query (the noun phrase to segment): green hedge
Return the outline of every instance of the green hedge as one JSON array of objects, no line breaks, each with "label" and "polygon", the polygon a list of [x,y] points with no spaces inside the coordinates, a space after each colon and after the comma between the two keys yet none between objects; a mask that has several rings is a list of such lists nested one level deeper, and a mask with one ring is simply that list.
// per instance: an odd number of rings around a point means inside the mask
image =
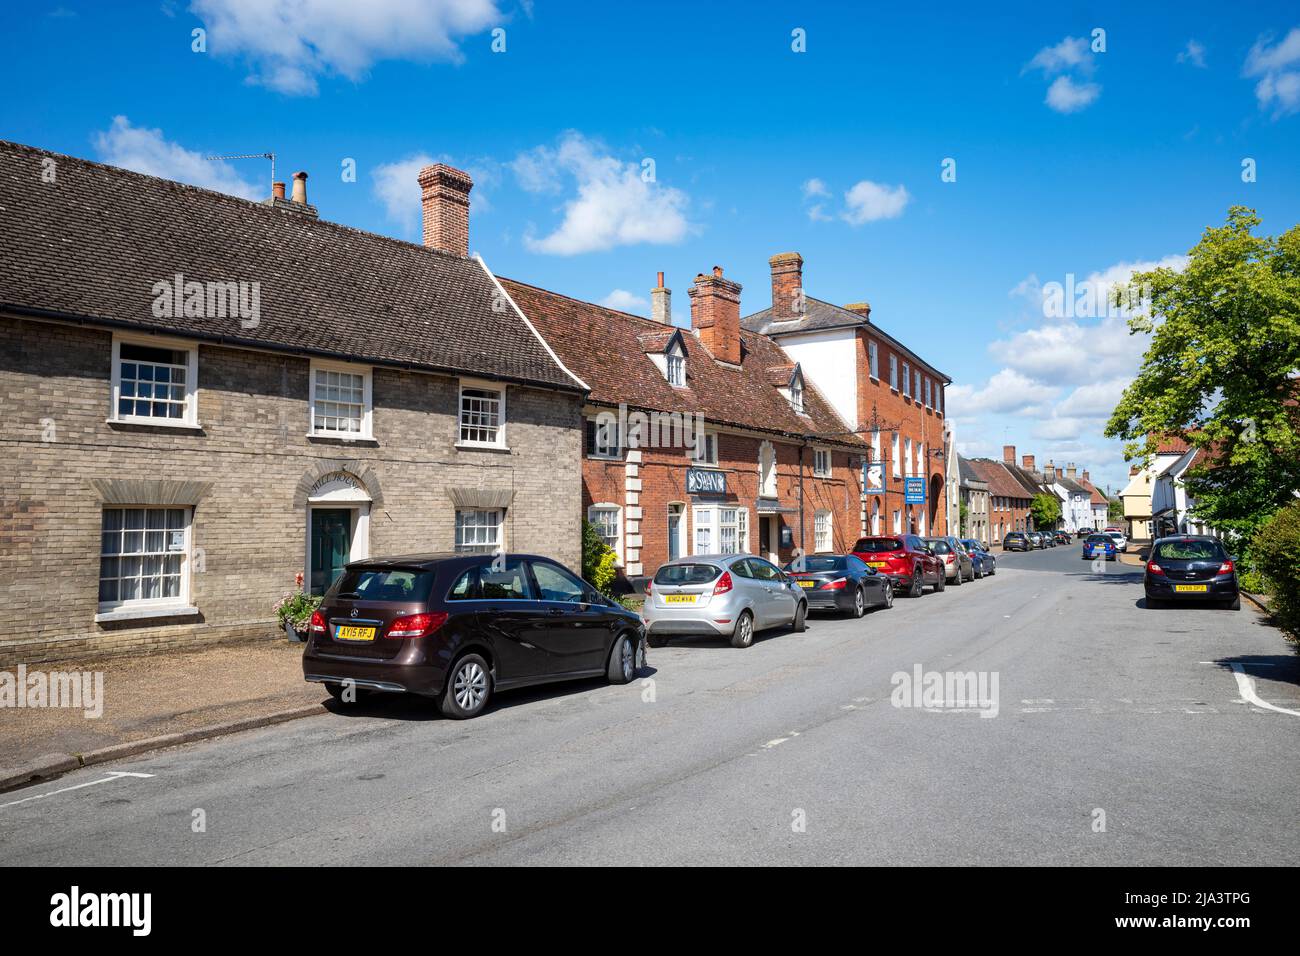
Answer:
[{"label": "green hedge", "polygon": [[1300,501],[1295,501],[1280,510],[1259,529],[1251,541],[1250,554],[1254,570],[1265,580],[1270,596],[1270,606],[1280,625],[1294,637],[1300,638]]}]

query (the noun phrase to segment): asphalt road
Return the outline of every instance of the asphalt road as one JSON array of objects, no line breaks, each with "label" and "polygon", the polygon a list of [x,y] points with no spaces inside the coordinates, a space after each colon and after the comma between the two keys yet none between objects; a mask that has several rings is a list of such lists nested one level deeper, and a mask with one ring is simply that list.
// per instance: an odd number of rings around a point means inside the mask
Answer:
[{"label": "asphalt road", "polygon": [[[906,601],[857,621],[814,616],[805,634],[770,632],[743,652],[719,642],[680,642],[651,652],[643,682],[619,688],[592,682],[501,696],[491,712],[469,723],[439,719],[425,703],[388,698],[364,710],[335,713],[95,768],[0,797],[0,846],[7,864],[773,864],[1295,864],[1300,855],[1295,809],[1300,767],[1300,667],[1288,645],[1251,610],[1145,609],[1138,569],[1114,565],[1097,574],[1075,546],[1003,557],[996,577]],[[926,671],[975,671],[998,679],[997,717],[892,706],[893,674]]]}]

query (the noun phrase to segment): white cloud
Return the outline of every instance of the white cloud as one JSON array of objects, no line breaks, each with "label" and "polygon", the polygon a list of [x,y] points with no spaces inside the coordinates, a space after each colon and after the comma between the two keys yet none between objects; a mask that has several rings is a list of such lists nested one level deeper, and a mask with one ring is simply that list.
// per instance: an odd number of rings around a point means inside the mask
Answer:
[{"label": "white cloud", "polygon": [[1100,85],[1088,82],[1078,83],[1068,76],[1063,75],[1056,78],[1049,87],[1044,102],[1054,110],[1061,113],[1072,113],[1084,109],[1097,99],[1101,91]]},{"label": "white cloud", "polygon": [[499,24],[503,19],[495,0],[303,0],[194,0],[189,9],[201,19],[208,34],[208,50],[217,55],[243,56],[251,65],[250,81],[290,95],[315,95],[320,75],[337,74],[357,82],[377,60],[394,59],[461,61],[458,39]]},{"label": "white cloud", "polygon": [[1243,66],[1243,76],[1259,78],[1255,92],[1261,109],[1273,108],[1274,119],[1300,111],[1300,26],[1291,29],[1284,39],[1272,46],[1267,38],[1261,37],[1252,47]]},{"label": "white cloud", "polygon": [[900,217],[911,197],[906,188],[901,185],[892,187],[865,180],[857,183],[844,194],[846,207],[840,217],[854,226],[873,221]]},{"label": "white cloud", "polygon": [[830,192],[824,181],[818,178],[811,178],[804,182],[801,188],[802,195],[807,207],[806,212],[811,221],[829,221],[832,217],[825,212],[825,203],[821,201],[830,197]]},{"label": "white cloud", "polygon": [[684,191],[644,178],[641,165],[617,159],[600,144],[572,131],[564,136],[556,148],[541,146],[516,158],[512,166],[522,187],[535,193],[555,192],[569,178],[576,184],[576,194],[563,203],[564,219],[552,233],[539,239],[525,235],[525,245],[534,252],[567,256],[641,243],[665,244],[679,242],[693,229],[685,216],[689,200]]},{"label": "white cloud", "polygon": [[805,199],[815,197],[829,197],[830,193],[824,181],[818,178],[809,178],[802,186],[802,192]]},{"label": "white cloud", "polygon": [[1131,380],[1128,376],[1079,386],[1057,405],[1056,411],[1061,417],[1108,418]]},{"label": "white cloud", "polygon": [[396,161],[376,166],[372,172],[374,194],[383,204],[387,218],[400,224],[407,233],[417,229],[422,217],[421,194],[418,178],[420,170],[431,164],[443,163],[468,172],[475,183],[471,194],[471,216],[487,211],[491,206],[485,187],[490,188],[497,180],[496,166],[489,159],[466,163],[445,155],[433,156],[423,153],[418,153]]},{"label": "white cloud", "polygon": [[1186,63],[1199,68],[1206,68],[1205,46],[1195,39],[1189,39],[1184,49],[1176,57],[1177,63]]},{"label": "white cloud", "polygon": [[631,292],[621,289],[614,289],[598,303],[606,307],[626,312],[643,315],[648,313],[650,303],[646,298],[638,296]]},{"label": "white cloud", "polygon": [[1042,413],[1045,405],[1057,395],[1057,388],[1034,380],[1012,369],[1004,368],[991,377],[983,388],[959,384],[948,386],[945,404],[948,413],[959,420],[990,414],[1034,415]]},{"label": "white cloud", "polygon": [[1066,37],[1056,45],[1043,47],[1025,67],[1022,73],[1032,69],[1038,69],[1048,76],[1054,75],[1076,69],[1089,74],[1094,66],[1086,37]]},{"label": "white cloud", "polygon": [[1083,432],[1085,426],[1082,420],[1074,418],[1053,417],[1042,420],[1034,426],[1031,433],[1034,438],[1059,442],[1064,441],[1077,440]]},{"label": "white cloud", "polygon": [[269,186],[259,187],[250,184],[225,162],[205,160],[203,153],[186,149],[165,139],[161,130],[133,126],[127,116],[115,116],[109,129],[96,134],[94,144],[99,157],[104,163],[253,200],[269,197]]}]

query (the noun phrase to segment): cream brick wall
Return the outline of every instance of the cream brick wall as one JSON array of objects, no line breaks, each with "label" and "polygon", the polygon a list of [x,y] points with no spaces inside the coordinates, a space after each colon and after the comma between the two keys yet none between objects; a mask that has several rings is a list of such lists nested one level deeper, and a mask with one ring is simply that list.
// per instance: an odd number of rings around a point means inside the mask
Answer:
[{"label": "cream brick wall", "polygon": [[[276,636],[272,605],[292,587],[306,554],[306,510],[294,500],[302,479],[330,460],[347,462],[348,471],[372,475],[383,499],[370,508],[371,555],[450,550],[454,544],[454,510],[448,488],[512,489],[514,496],[506,517],[506,548],[548,555],[580,569],[581,407],[579,397],[510,385],[507,395],[507,452],[456,449],[457,382],[454,378],[376,368],[373,374],[373,442],[350,443],[307,438],[309,362],[302,358],[200,345],[197,430],[106,424],[110,408],[111,334],[103,330],[0,317],[0,644],[0,663],[153,651],[181,645]],[[96,625],[102,500],[88,481],[94,478],[184,479],[211,483],[211,490],[194,509],[192,548],[202,550],[203,568],[191,574],[191,603],[201,611],[200,622]]]}]

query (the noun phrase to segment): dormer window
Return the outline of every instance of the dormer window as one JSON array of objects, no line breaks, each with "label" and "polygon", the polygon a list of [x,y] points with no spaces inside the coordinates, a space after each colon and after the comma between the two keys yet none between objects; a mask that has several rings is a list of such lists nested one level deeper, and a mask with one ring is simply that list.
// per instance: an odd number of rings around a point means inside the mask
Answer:
[{"label": "dormer window", "polygon": [[799,414],[804,414],[804,388],[802,379],[800,375],[796,374],[792,380],[789,389],[790,402],[792,409]]},{"label": "dormer window", "polygon": [[686,368],[685,357],[680,353],[668,353],[666,357],[666,377],[670,385],[674,387],[686,387]]}]

